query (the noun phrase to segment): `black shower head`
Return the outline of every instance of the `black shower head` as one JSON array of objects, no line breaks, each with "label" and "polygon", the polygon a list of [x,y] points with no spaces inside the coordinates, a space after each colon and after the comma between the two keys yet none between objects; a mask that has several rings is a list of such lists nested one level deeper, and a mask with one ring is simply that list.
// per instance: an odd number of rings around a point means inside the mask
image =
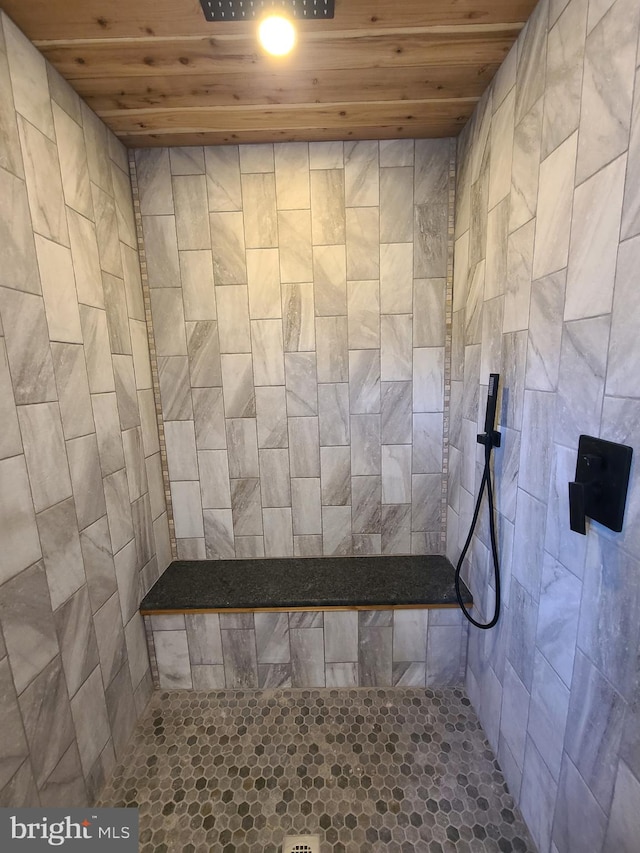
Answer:
[{"label": "black shower head", "polygon": [[253,20],[261,17],[268,12],[283,13],[295,19],[330,19],[334,17],[334,0],[200,0],[207,21],[238,21]]}]

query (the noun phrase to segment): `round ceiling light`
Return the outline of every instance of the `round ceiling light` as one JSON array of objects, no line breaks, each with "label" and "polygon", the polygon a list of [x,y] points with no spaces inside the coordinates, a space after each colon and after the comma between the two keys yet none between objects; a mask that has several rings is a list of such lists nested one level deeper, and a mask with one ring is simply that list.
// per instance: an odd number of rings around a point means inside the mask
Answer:
[{"label": "round ceiling light", "polygon": [[275,56],[282,56],[288,54],[294,46],[296,38],[296,33],[291,21],[284,17],[277,15],[272,15],[263,19],[260,24],[258,29],[259,41],[265,50]]}]

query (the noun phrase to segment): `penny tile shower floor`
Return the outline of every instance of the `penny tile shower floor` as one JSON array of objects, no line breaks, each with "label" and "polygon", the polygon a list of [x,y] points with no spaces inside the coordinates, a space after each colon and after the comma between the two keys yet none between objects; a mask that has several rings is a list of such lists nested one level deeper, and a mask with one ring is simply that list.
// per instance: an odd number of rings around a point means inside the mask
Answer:
[{"label": "penny tile shower floor", "polygon": [[146,853],[279,853],[285,835],[319,834],[321,853],[364,853],[382,851],[441,853],[531,853],[535,850],[470,703],[461,690],[376,689],[185,692],[157,692],[131,743],[127,761],[117,767],[99,802],[101,806],[138,806],[140,811],[140,851]]}]

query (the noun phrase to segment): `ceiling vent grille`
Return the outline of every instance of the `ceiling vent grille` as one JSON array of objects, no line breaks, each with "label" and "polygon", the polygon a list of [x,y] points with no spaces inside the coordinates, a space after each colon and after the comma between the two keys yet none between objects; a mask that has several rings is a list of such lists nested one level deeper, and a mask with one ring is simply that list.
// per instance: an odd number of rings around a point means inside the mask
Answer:
[{"label": "ceiling vent grille", "polygon": [[275,13],[280,12],[290,15],[293,19],[332,19],[334,15],[334,0],[200,0],[207,21],[217,22],[224,21],[239,21],[254,20],[269,12]]}]

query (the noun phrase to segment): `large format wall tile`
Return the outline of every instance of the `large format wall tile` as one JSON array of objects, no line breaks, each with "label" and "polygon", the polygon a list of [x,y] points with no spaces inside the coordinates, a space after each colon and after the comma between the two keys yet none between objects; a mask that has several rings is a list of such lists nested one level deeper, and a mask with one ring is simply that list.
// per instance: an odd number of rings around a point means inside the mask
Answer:
[{"label": "large format wall tile", "polygon": [[[574,479],[579,435],[590,434],[636,447],[638,431],[637,335],[631,332],[638,311],[635,285],[638,198],[636,62],[640,15],[633,0],[541,0],[511,53],[513,69],[506,62],[459,139],[449,440],[448,555],[456,561],[466,537],[481,472],[475,434],[481,429],[488,373],[500,372],[502,392],[498,415],[503,445],[495,451],[496,518],[503,575],[502,614],[496,630],[470,633],[467,689],[539,849],[548,853],[587,849],[600,853],[635,845],[629,831],[640,785],[640,765],[629,757],[629,731],[637,741],[636,693],[638,672],[637,490],[631,485],[623,531],[617,534],[588,521],[586,537],[570,531],[567,483]],[[463,571],[475,593],[479,619],[490,619],[495,592],[487,586],[488,528],[484,512]],[[514,103],[513,127],[505,115]]]}]

